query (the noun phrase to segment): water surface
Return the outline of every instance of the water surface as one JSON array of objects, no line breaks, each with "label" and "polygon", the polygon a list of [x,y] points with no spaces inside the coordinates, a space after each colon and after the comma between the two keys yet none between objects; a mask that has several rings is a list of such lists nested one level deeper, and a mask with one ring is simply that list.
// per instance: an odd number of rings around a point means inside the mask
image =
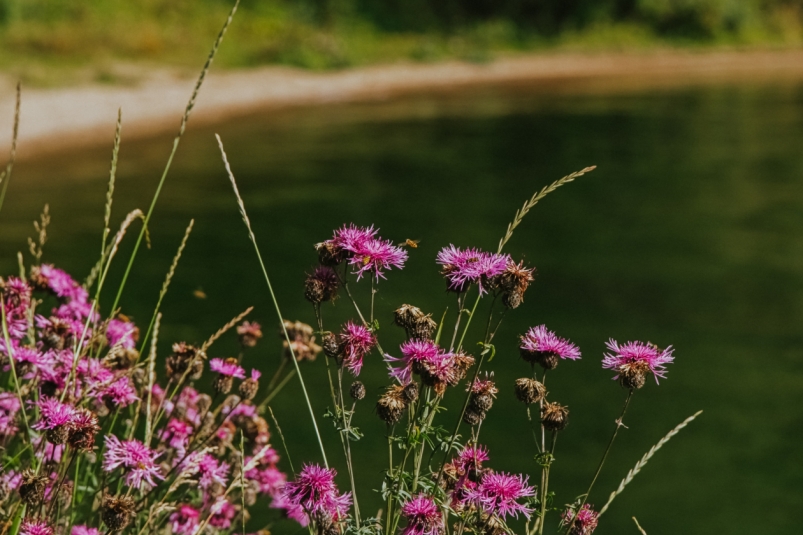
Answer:
[{"label": "water surface", "polygon": [[[803,464],[801,460],[803,353],[803,84],[766,82],[576,96],[518,86],[476,88],[376,102],[253,114],[212,128],[189,128],[156,209],[151,230],[152,248],[141,252],[121,306],[140,323],[147,323],[163,278],[188,221],[195,217],[195,228],[165,303],[160,348],[163,355],[176,340],[201,341],[244,307],[255,305],[254,318],[272,326],[276,321],[211,134],[221,133],[287,317],[313,323],[312,309],[302,298],[303,273],[316,262],[312,246],[345,222],[376,225],[392,240],[421,239],[405,270],[380,283],[377,307],[383,346],[395,350],[402,337],[389,323],[391,310],[408,301],[440,316],[446,306],[455,309],[433,262],[437,249],[450,243],[494,249],[515,209],[537,189],[572,171],[595,163],[599,169],[549,196],[524,220],[507,249],[538,268],[538,276],[522,307],[508,314],[497,335],[494,368],[502,393],[481,430],[496,469],[537,473],[524,409],[511,395],[512,380],[529,372],[517,355],[517,335],[542,322],[581,345],[584,360],[563,364],[549,377],[550,397],[569,406],[571,423],[559,438],[553,485],[559,504],[568,503],[588,485],[626,393],[599,367],[606,339],[640,339],[677,347],[667,380],[639,391],[590,502],[600,505],[638,458],[674,425],[701,408],[704,415],[659,452],[603,518],[597,534],[637,533],[630,518],[635,515],[648,533],[792,534],[803,497]],[[25,249],[32,222],[47,201],[53,218],[44,257],[78,275],[87,273],[98,255],[110,147],[52,155],[18,165],[0,220],[0,267],[4,273],[16,271],[16,251]],[[115,223],[134,207],[146,209],[171,145],[168,137],[128,143],[124,135],[114,212]],[[274,406],[296,462],[319,459],[297,385],[278,397]],[[355,422],[370,436],[355,446],[363,488],[378,480],[386,463],[383,430],[369,400],[359,407]],[[279,341],[268,326],[266,339],[245,361],[271,373],[278,361]],[[305,368],[319,414],[328,402],[322,361]],[[371,400],[386,382],[376,354],[364,373]],[[344,298],[323,311],[329,329],[354,315]],[[330,456],[346,474],[335,434],[322,420]],[[382,507],[375,493],[361,492],[362,509],[372,512]],[[237,350],[228,338],[216,345],[212,356],[225,356]],[[369,286],[357,285],[358,298],[367,303]],[[443,421],[453,426],[454,405]],[[207,299],[192,295],[201,288]]]}]

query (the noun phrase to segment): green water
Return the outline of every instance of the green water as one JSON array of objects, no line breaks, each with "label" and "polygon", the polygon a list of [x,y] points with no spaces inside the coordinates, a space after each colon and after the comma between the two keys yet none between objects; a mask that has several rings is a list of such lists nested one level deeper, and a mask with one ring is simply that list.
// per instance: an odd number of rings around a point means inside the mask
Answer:
[{"label": "green water", "polygon": [[[390,310],[407,301],[440,316],[445,306],[455,309],[433,262],[437,249],[449,243],[493,249],[517,207],[536,189],[570,172],[596,163],[598,170],[549,196],[526,219],[509,244],[508,251],[539,268],[524,305],[507,316],[496,338],[498,353],[492,365],[502,393],[481,430],[496,469],[537,473],[523,407],[512,397],[511,382],[529,370],[517,357],[517,334],[542,322],[581,345],[583,361],[563,363],[549,378],[550,397],[571,407],[571,424],[558,440],[552,486],[562,505],[586,489],[625,395],[600,364],[606,338],[649,340],[677,348],[667,380],[639,391],[590,502],[599,506],[639,457],[672,427],[699,408],[706,412],[649,463],[602,519],[598,534],[638,533],[630,518],[635,515],[648,533],[792,534],[803,495],[801,388],[803,384],[803,84],[768,82],[588,96],[535,91],[525,87],[494,87],[368,103],[255,114],[211,128],[190,128],[153,217],[151,250],[142,249],[121,305],[141,324],[148,321],[162,280],[190,217],[197,223],[164,306],[161,354],[176,340],[200,341],[246,306],[255,305],[254,318],[272,326],[275,319],[211,133],[221,133],[287,317],[313,323],[313,310],[302,298],[303,273],[316,262],[312,246],[345,222],[379,225],[385,237],[421,239],[403,272],[391,272],[379,286],[377,305],[383,347],[395,351],[402,335],[390,325]],[[54,155],[18,165],[0,220],[0,268],[9,274],[42,205],[49,201],[53,220],[44,257],[78,275],[88,272],[98,253],[110,146]],[[168,138],[127,142],[124,129],[114,220],[135,207],[146,208],[171,145]],[[296,384],[277,397],[274,407],[297,463],[320,459]],[[358,407],[355,422],[370,436],[354,446],[363,490],[378,482],[386,460],[382,425],[368,400]],[[270,334],[245,361],[270,373],[278,362],[279,339]],[[318,413],[323,413],[328,398],[322,361],[304,367]],[[364,373],[370,400],[386,382],[376,354]],[[353,315],[346,299],[323,311],[329,329]],[[345,472],[336,434],[323,420],[329,457]],[[364,512],[381,508],[377,495],[365,489],[359,497]],[[236,350],[231,338],[218,342],[211,356],[226,356]],[[356,291],[366,304],[370,288],[361,282]],[[456,416],[451,409],[442,420],[451,427]],[[192,296],[200,287],[207,299]]]}]

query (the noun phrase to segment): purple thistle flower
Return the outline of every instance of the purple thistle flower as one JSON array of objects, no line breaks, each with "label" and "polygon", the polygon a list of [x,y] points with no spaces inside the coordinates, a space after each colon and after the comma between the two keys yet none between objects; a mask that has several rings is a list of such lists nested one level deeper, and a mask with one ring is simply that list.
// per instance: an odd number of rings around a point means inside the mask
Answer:
[{"label": "purple thistle flower", "polygon": [[309,523],[309,519],[301,506],[297,504],[289,502],[283,493],[279,492],[273,499],[270,506],[272,508],[279,509],[283,511],[286,518],[296,521],[303,527],[307,527]]},{"label": "purple thistle flower", "polygon": [[43,398],[38,404],[40,411],[40,420],[31,427],[37,430],[49,430],[58,429],[71,424],[72,421],[76,414],[76,409],[71,405],[62,403],[56,398]]},{"label": "purple thistle flower", "polygon": [[[598,519],[599,513],[593,510],[592,505],[585,504],[577,515],[577,518],[572,525],[569,535],[591,535],[598,525]],[[569,525],[575,517],[575,511],[570,507],[563,513],[562,517],[564,524]]]},{"label": "purple thistle flower", "polygon": [[[407,341],[401,345],[402,358],[396,358],[386,354],[384,360],[389,364],[389,368],[390,375],[402,384],[408,384],[412,379],[412,373],[417,370],[419,363],[433,361],[438,358],[442,350],[434,342],[427,340],[420,340],[415,339]],[[394,362],[400,362],[404,365],[399,368],[393,368],[390,364]]]},{"label": "purple thistle flower", "polygon": [[401,512],[405,517],[407,521],[407,527],[402,531],[402,535],[437,535],[443,532],[445,527],[443,517],[440,509],[432,498],[422,493],[409,501],[402,506]]},{"label": "purple thistle flower", "polygon": [[477,487],[466,491],[467,500],[473,503],[487,514],[499,516],[504,519],[509,516],[517,517],[520,512],[528,519],[533,510],[520,503],[517,500],[527,497],[535,496],[535,489],[529,485],[527,476],[507,474],[502,472],[491,472],[485,474]]},{"label": "purple thistle flower", "polygon": [[366,242],[374,238],[379,231],[372,226],[366,227],[359,227],[353,224],[345,225],[340,229],[336,230],[333,237],[330,241],[337,248],[342,249],[351,253],[355,253],[362,248]]},{"label": "purple thistle flower", "polygon": [[0,436],[13,436],[18,432],[17,419],[17,414],[21,407],[19,400],[15,394],[10,392],[0,392]]},{"label": "purple thistle flower", "polygon": [[376,343],[376,339],[369,329],[362,325],[359,325],[349,320],[345,325],[339,337],[342,350],[344,364],[354,376],[358,376],[362,368],[364,356],[371,350]]},{"label": "purple thistle flower", "polygon": [[482,463],[490,459],[487,447],[477,444],[472,444],[464,447],[452,463],[459,471],[467,473],[471,472],[478,473],[482,466]]},{"label": "purple thistle flower", "polygon": [[117,319],[111,319],[108,325],[105,333],[110,347],[119,346],[128,349],[134,348],[140,332],[134,323]]},{"label": "purple thistle flower", "polygon": [[78,526],[73,526],[71,531],[71,535],[100,535],[100,531],[96,528],[91,528],[85,525],[80,525]]},{"label": "purple thistle flower", "polygon": [[357,268],[356,272],[358,281],[366,272],[372,271],[377,281],[381,278],[385,278],[382,270],[394,267],[402,269],[408,257],[408,253],[400,247],[393,245],[393,241],[376,238],[371,238],[362,242],[353,252],[353,255],[348,262]]},{"label": "purple thistle flower", "polygon": [[245,370],[235,362],[230,362],[230,361],[218,358],[215,358],[210,360],[209,364],[210,370],[226,376],[233,377],[240,379],[245,379]]},{"label": "purple thistle flower", "polygon": [[447,280],[448,290],[460,293],[466,291],[471,283],[477,284],[481,295],[488,292],[484,285],[491,279],[503,273],[511,259],[509,255],[484,252],[476,248],[461,249],[451,245],[439,251],[435,262],[443,266],[442,273]]},{"label": "purple thistle flower", "polygon": [[631,341],[621,345],[612,338],[605,344],[611,353],[605,353],[602,363],[602,367],[617,372],[613,380],[619,379],[623,386],[630,388],[641,388],[644,383],[644,377],[646,373],[653,373],[657,384],[659,378],[666,378],[666,372],[665,365],[674,362],[672,345],[662,350],[653,344],[636,341]]},{"label": "purple thistle flower", "polygon": [[105,439],[107,448],[102,468],[109,473],[118,467],[122,467],[129,472],[126,478],[126,484],[140,489],[143,482],[152,487],[156,486],[155,479],[164,480],[155,461],[162,454],[153,451],[141,442],[135,439],[123,442],[113,435],[107,435]]},{"label": "purple thistle flower", "polygon": [[44,522],[37,520],[26,520],[22,522],[19,533],[21,535],[54,535],[54,530]]},{"label": "purple thistle flower", "polygon": [[123,376],[107,386],[102,392],[102,396],[110,401],[114,406],[125,407],[140,399],[136,394],[136,390],[127,376]]},{"label": "purple thistle flower", "polygon": [[286,483],[286,475],[273,466],[261,467],[258,466],[246,472],[245,476],[248,480],[256,482],[259,488],[259,492],[271,496],[276,496],[284,487]]},{"label": "purple thistle flower", "polygon": [[237,510],[225,497],[219,496],[210,509],[212,515],[209,522],[210,525],[221,530],[226,530],[231,527],[232,522],[237,514]]},{"label": "purple thistle flower", "polygon": [[333,478],[336,474],[335,469],[327,469],[315,464],[305,464],[295,481],[286,483],[281,495],[290,506],[300,506],[310,516],[316,519],[322,517],[337,521],[346,517],[351,503],[350,493],[339,494]]},{"label": "purple thistle flower", "polygon": [[547,329],[545,325],[539,325],[528,330],[526,334],[521,337],[520,354],[524,360],[532,364],[537,363],[547,370],[554,369],[557,365],[560,359],[568,359],[575,360],[581,358],[581,353],[578,347],[566,339],[557,336],[554,332]]},{"label": "purple thistle flower", "polygon": [[172,533],[180,535],[192,535],[195,531],[199,524],[200,511],[187,504],[182,504],[179,508],[172,513],[169,518],[169,522],[171,523]]},{"label": "purple thistle flower", "polygon": [[230,467],[228,463],[222,461],[218,461],[214,456],[207,454],[200,463],[198,467],[198,473],[200,476],[199,483],[199,487],[203,489],[208,489],[215,483],[221,485],[224,489],[228,481],[228,475]]}]

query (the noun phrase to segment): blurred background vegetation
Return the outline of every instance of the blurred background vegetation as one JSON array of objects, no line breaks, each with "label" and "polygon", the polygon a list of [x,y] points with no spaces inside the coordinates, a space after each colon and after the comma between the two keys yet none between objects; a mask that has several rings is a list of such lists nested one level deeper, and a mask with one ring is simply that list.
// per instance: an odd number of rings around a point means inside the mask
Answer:
[{"label": "blurred background vegetation", "polygon": [[[407,59],[425,61],[453,58],[482,62],[497,54],[551,48],[578,50],[625,49],[671,46],[791,46],[803,42],[803,0],[245,0],[219,61],[230,68],[279,63],[313,69],[327,69]],[[172,65],[196,65],[233,2],[227,0],[0,0],[0,68],[6,71],[33,70],[52,70],[53,66],[75,68],[124,61],[149,61]]]}]

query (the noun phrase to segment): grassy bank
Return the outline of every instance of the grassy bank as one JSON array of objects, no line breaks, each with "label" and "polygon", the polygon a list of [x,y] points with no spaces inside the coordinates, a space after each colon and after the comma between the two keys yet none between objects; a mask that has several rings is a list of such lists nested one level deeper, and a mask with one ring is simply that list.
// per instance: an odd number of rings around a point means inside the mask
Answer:
[{"label": "grassy bank", "polygon": [[[519,0],[485,3],[475,0],[380,2],[373,0],[244,0],[218,62],[228,67],[282,64],[314,69],[329,69],[402,60],[433,61],[451,58],[482,62],[501,54],[551,49],[594,50],[729,46],[793,46],[803,41],[803,1],[747,0],[731,3],[720,0],[636,0],[628,2],[610,0],[562,2],[546,0],[535,7]],[[127,74],[116,67],[121,63],[152,63],[195,66],[231,4],[223,0],[0,0],[0,68],[34,85],[62,84],[89,78],[95,81],[125,82]]]}]

